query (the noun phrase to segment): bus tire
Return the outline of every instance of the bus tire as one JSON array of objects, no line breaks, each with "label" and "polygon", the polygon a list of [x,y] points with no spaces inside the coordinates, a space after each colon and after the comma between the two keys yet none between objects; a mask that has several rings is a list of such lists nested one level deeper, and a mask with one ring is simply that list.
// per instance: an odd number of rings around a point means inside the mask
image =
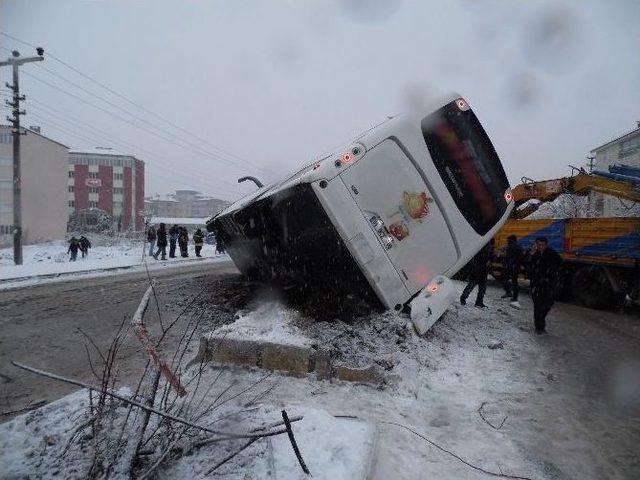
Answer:
[{"label": "bus tire", "polygon": [[589,308],[602,309],[607,309],[612,307],[614,302],[614,291],[608,277],[602,268],[598,267],[582,267],[575,272],[572,282],[572,289],[574,297],[578,300],[585,306]]}]

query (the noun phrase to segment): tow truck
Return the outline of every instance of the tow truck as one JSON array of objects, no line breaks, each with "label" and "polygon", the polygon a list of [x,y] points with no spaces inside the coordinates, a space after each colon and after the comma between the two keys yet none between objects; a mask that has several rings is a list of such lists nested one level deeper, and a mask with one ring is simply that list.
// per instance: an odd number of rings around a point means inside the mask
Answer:
[{"label": "tow truck", "polygon": [[[525,251],[532,247],[536,237],[543,236],[548,238],[550,246],[560,254],[564,261],[558,292],[559,298],[575,298],[587,307],[605,309],[631,302],[640,304],[640,217],[630,217],[539,219],[531,220],[525,219],[545,203],[551,202],[564,194],[584,196],[594,192],[610,195],[628,202],[640,202],[640,168],[623,165],[613,165],[606,171],[594,171],[590,173],[572,166],[572,176],[539,181],[523,178],[522,183],[511,189],[515,206],[510,217],[495,236],[495,251],[499,252],[505,246],[510,235],[515,235]],[[503,267],[499,260],[491,265],[491,275],[500,280]],[[522,273],[527,276],[527,265],[525,260]]]}]

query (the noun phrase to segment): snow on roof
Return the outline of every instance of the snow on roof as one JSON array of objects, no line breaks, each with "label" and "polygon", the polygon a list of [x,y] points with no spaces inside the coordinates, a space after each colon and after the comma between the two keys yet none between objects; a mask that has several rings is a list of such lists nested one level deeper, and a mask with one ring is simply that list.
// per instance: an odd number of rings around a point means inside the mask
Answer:
[{"label": "snow on roof", "polygon": [[171,225],[175,224],[180,225],[205,225],[207,220],[211,217],[197,217],[193,218],[185,217],[151,217],[150,222],[151,224],[155,224],[164,223],[167,225]]},{"label": "snow on roof", "polygon": [[80,149],[72,149],[68,152],[71,154],[96,154],[100,155],[121,156],[136,158],[134,154],[126,152],[122,152],[115,149],[110,148],[106,147],[90,147],[92,148]]},{"label": "snow on roof", "polygon": [[613,143],[621,140],[625,138],[625,137],[632,136],[635,134],[640,134],[640,123],[638,127],[619,136],[611,140],[606,142],[599,146],[594,148],[590,151],[591,153],[596,152],[601,149],[608,146]]}]

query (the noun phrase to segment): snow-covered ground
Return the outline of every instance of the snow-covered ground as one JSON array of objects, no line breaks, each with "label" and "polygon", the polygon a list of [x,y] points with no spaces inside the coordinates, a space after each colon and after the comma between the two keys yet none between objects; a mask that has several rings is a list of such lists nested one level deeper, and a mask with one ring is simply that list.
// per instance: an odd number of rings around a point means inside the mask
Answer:
[{"label": "snow-covered ground", "polygon": [[[206,385],[214,379],[222,386],[233,385],[226,395],[232,396],[259,381],[261,394],[251,418],[261,424],[277,420],[280,408],[306,417],[293,426],[300,435],[300,449],[315,478],[358,478],[357,472],[364,468],[362,446],[371,441],[371,434],[358,435],[357,429],[332,423],[335,417],[348,416],[360,421],[358,429],[373,424],[378,432],[371,479],[410,479],[427,478],[484,479],[492,477],[477,468],[503,475],[534,479],[638,479],[637,444],[640,427],[638,388],[617,388],[638,385],[638,374],[629,374],[627,359],[636,352],[635,333],[618,334],[615,325],[599,331],[598,315],[610,322],[617,316],[557,303],[549,317],[548,336],[534,335],[530,298],[521,298],[523,310],[515,310],[499,299],[502,290],[490,286],[486,299],[489,310],[455,304],[425,337],[417,337],[406,318],[392,311],[345,322],[316,322],[272,300],[257,299],[236,313],[236,322],[222,327],[215,332],[245,338],[313,345],[332,350],[335,361],[351,365],[376,365],[385,371],[386,381],[380,388],[345,382],[288,377],[275,373],[268,377],[259,369],[210,366],[201,382]],[[84,478],[90,442],[84,451],[74,452],[74,462],[60,463],[59,453],[72,427],[71,420],[81,415],[86,392],[59,402],[22,416],[0,426],[0,465],[8,465],[7,476],[49,477],[64,470],[67,478]],[[277,442],[257,441],[217,472],[220,478],[304,478],[284,435]],[[162,466],[161,478],[206,478],[206,470],[222,457],[219,451],[203,449]],[[251,408],[245,396],[229,402],[218,414]]]},{"label": "snow-covered ground", "polygon": [[148,256],[148,244],[125,237],[119,238],[90,237],[93,245],[87,257],[83,259],[79,251],[77,261],[71,262],[67,252],[68,243],[61,241],[24,246],[23,251],[23,264],[18,266],[13,264],[13,248],[0,248],[0,289],[46,282],[75,277],[99,276],[121,271],[143,270],[146,266],[152,270],[177,265],[183,265],[188,262],[228,259],[227,255],[215,256],[215,247],[205,244],[201,253],[202,258],[196,258],[193,244],[189,244],[189,258],[181,258],[178,251],[176,258],[160,261]]}]

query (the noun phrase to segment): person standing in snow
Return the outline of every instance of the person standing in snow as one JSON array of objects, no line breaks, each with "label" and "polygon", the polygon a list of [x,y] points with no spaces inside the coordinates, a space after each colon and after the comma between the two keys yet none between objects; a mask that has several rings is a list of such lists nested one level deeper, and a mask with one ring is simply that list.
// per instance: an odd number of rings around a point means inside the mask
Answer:
[{"label": "person standing in snow", "polygon": [[193,235],[193,239],[195,246],[195,252],[197,257],[201,257],[200,253],[203,247],[204,243],[204,235],[200,228],[199,227]]},{"label": "person standing in snow", "polygon": [[214,236],[216,245],[215,248],[215,253],[218,254],[223,254],[225,253],[225,249],[223,241],[217,231],[214,231]]},{"label": "person standing in snow", "polygon": [[155,228],[153,225],[150,225],[147,230],[147,241],[149,244],[149,256],[153,256],[153,254],[154,248],[156,244],[156,240],[157,236]]},{"label": "person standing in snow", "polygon": [[521,306],[518,300],[519,291],[518,276],[524,256],[523,249],[519,244],[515,235],[510,235],[507,239],[507,245],[504,258],[503,285],[506,293],[501,298],[511,298],[511,306],[520,310]]},{"label": "person standing in snow", "polygon": [[175,258],[176,245],[178,240],[180,229],[175,223],[169,230],[169,258]]},{"label": "person standing in snow", "polygon": [[560,267],[562,260],[559,254],[554,250],[548,246],[548,242],[546,237],[538,237],[535,242],[535,252],[531,258],[531,292],[534,305],[534,317],[535,333],[542,334],[546,332],[546,317],[554,303]]},{"label": "person standing in snow", "polygon": [[185,258],[188,257],[188,240],[189,242],[188,232],[186,228],[185,227],[181,227],[178,240],[179,248],[180,246],[181,257]]},{"label": "person standing in snow", "polygon": [[77,257],[78,249],[79,251],[80,245],[79,240],[74,236],[73,235],[69,242],[69,246],[67,254],[68,253],[70,253],[70,261],[76,261]]},{"label": "person standing in snow", "polygon": [[460,302],[462,305],[466,305],[466,300],[475,286],[478,286],[478,292],[476,297],[475,306],[481,308],[488,308],[483,303],[486,290],[488,269],[488,263],[490,259],[492,246],[491,242],[483,247],[474,257],[471,262],[471,271],[468,282],[460,298]]},{"label": "person standing in snow", "polygon": [[158,248],[156,252],[153,256],[157,261],[159,253],[163,254],[162,255],[161,260],[166,260],[167,235],[167,232],[165,228],[165,224],[161,223],[159,228],[157,232],[157,246]]},{"label": "person standing in snow", "polygon": [[90,242],[85,236],[81,236],[79,240],[79,247],[82,254],[82,258],[84,258],[88,255],[88,251],[91,247],[91,243]]}]

